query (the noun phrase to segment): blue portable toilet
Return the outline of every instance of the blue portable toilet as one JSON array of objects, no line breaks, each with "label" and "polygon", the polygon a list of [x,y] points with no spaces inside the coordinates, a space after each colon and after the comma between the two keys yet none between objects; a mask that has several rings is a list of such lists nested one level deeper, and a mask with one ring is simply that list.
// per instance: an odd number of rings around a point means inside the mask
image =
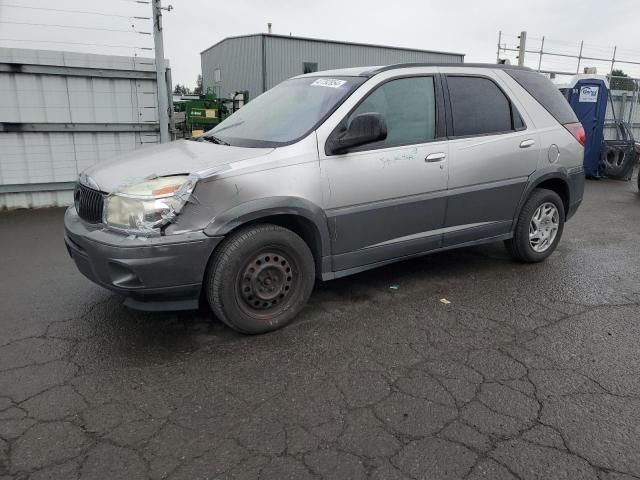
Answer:
[{"label": "blue portable toilet", "polygon": [[603,131],[608,98],[609,85],[606,77],[594,75],[577,75],[563,91],[568,101],[585,130],[586,138],[584,149],[584,163],[585,175],[589,178],[598,178],[600,174],[600,164],[601,146],[604,138]]}]

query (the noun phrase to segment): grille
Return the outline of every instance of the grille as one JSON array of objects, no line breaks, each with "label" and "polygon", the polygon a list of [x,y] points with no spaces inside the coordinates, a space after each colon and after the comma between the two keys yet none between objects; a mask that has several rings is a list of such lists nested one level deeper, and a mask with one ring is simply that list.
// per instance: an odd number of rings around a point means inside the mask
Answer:
[{"label": "grille", "polygon": [[104,195],[100,192],[78,183],[76,186],[74,193],[74,201],[77,212],[80,218],[90,223],[102,223]]}]

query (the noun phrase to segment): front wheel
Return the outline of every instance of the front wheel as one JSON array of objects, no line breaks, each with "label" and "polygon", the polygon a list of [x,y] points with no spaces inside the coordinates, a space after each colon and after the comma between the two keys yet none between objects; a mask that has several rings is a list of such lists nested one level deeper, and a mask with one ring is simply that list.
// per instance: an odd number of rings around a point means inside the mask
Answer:
[{"label": "front wheel", "polygon": [[557,193],[546,189],[535,189],[523,207],[518,218],[513,238],[505,242],[508,252],[517,260],[530,263],[541,262],[551,255],[556,248],[562,235],[565,219],[565,215],[563,203]]},{"label": "front wheel", "polygon": [[233,233],[218,248],[211,259],[205,280],[205,286],[209,304],[217,317],[228,326],[241,333],[256,334],[275,330],[289,324],[306,304],[314,285],[315,273],[314,259],[309,248],[302,238],[290,230],[270,223],[250,226]]}]

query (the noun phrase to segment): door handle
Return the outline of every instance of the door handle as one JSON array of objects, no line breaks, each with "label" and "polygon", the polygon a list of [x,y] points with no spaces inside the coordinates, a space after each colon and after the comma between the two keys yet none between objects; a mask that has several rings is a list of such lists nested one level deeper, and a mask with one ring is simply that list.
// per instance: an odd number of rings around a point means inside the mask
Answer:
[{"label": "door handle", "polygon": [[425,162],[432,163],[443,161],[446,157],[446,154],[442,152],[438,152],[440,153],[434,153],[430,154],[425,158]]},{"label": "door handle", "polygon": [[535,141],[532,139],[528,139],[523,141],[520,143],[520,148],[527,148],[535,145]]}]

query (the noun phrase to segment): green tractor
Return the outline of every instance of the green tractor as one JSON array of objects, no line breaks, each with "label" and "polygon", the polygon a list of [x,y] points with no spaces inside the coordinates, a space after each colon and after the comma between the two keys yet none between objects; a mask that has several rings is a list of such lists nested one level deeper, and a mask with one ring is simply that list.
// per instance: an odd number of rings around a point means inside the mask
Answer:
[{"label": "green tractor", "polygon": [[209,87],[204,94],[194,99],[193,96],[188,96],[178,103],[175,103],[178,111],[184,112],[184,125],[182,129],[184,133],[184,137],[189,137],[198,136],[213,128],[219,123],[232,113],[236,111],[248,101],[248,92],[236,92],[231,99],[220,98],[213,89]]}]

